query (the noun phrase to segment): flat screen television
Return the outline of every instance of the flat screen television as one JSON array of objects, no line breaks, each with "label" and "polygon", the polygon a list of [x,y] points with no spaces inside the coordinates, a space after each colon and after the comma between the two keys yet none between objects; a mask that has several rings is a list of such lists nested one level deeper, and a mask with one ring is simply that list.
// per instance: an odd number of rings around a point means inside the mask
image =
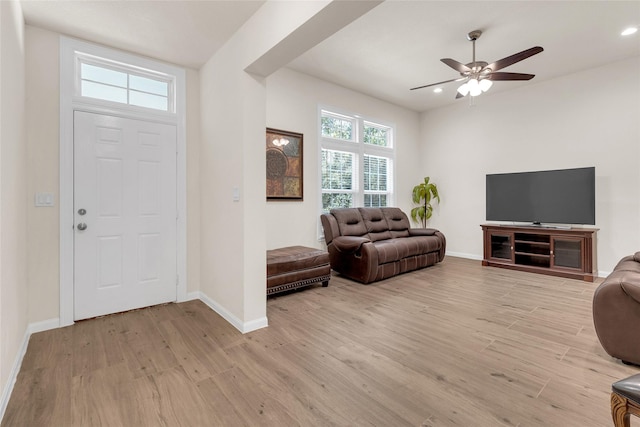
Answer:
[{"label": "flat screen television", "polygon": [[486,179],[486,219],[492,221],[528,222],[537,225],[542,223],[555,224],[584,224],[595,225],[595,167],[527,172],[494,174],[487,174]]}]

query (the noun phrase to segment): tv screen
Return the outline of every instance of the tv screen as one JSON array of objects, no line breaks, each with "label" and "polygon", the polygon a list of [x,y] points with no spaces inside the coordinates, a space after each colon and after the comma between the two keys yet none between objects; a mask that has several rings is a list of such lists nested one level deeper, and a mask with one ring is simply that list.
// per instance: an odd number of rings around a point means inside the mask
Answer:
[{"label": "tv screen", "polygon": [[496,221],[530,222],[536,224],[542,223],[561,224],[586,224],[595,225],[595,167],[590,167],[582,168],[514,173],[490,174],[486,175],[486,219]]}]

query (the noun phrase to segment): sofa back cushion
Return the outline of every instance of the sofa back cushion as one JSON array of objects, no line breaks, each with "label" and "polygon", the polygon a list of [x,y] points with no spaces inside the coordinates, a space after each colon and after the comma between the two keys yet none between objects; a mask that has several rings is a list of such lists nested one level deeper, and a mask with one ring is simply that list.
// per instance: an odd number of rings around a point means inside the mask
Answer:
[{"label": "sofa back cushion", "polygon": [[392,237],[388,227],[388,223],[380,208],[361,208],[359,210],[362,217],[371,241],[376,241],[389,239]]},{"label": "sofa back cushion", "polygon": [[400,208],[392,207],[386,207],[384,208],[380,208],[381,211],[386,220],[388,229],[392,238],[403,237],[409,237],[409,232],[410,224],[408,218],[404,212]]},{"label": "sofa back cushion", "polygon": [[337,221],[333,215],[329,214],[322,214],[320,216],[325,238],[325,242],[328,246],[332,242],[334,238],[340,236],[340,233]]},{"label": "sofa back cushion", "polygon": [[329,212],[336,218],[341,236],[367,236],[368,233],[362,217],[359,210],[355,208],[344,208],[340,209],[333,209]]}]

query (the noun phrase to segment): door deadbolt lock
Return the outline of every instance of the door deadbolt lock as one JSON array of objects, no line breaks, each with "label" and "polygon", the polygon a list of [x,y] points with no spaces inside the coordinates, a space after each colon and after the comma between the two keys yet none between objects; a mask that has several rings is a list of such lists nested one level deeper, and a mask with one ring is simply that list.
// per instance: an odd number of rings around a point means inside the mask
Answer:
[{"label": "door deadbolt lock", "polygon": [[87,229],[87,224],[83,223],[79,223],[77,226],[77,229],[81,231],[83,231]]},{"label": "door deadbolt lock", "polygon": [[82,216],[86,214],[86,210],[82,208],[78,210],[78,214]]}]

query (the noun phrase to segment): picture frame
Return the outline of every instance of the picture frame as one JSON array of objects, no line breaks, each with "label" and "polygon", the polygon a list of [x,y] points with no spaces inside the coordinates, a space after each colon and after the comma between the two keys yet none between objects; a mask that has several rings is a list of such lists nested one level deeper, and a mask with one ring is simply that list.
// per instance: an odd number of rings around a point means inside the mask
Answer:
[{"label": "picture frame", "polygon": [[282,200],[303,201],[303,134],[294,132],[270,128],[266,128],[266,193],[267,201],[274,200]]}]

